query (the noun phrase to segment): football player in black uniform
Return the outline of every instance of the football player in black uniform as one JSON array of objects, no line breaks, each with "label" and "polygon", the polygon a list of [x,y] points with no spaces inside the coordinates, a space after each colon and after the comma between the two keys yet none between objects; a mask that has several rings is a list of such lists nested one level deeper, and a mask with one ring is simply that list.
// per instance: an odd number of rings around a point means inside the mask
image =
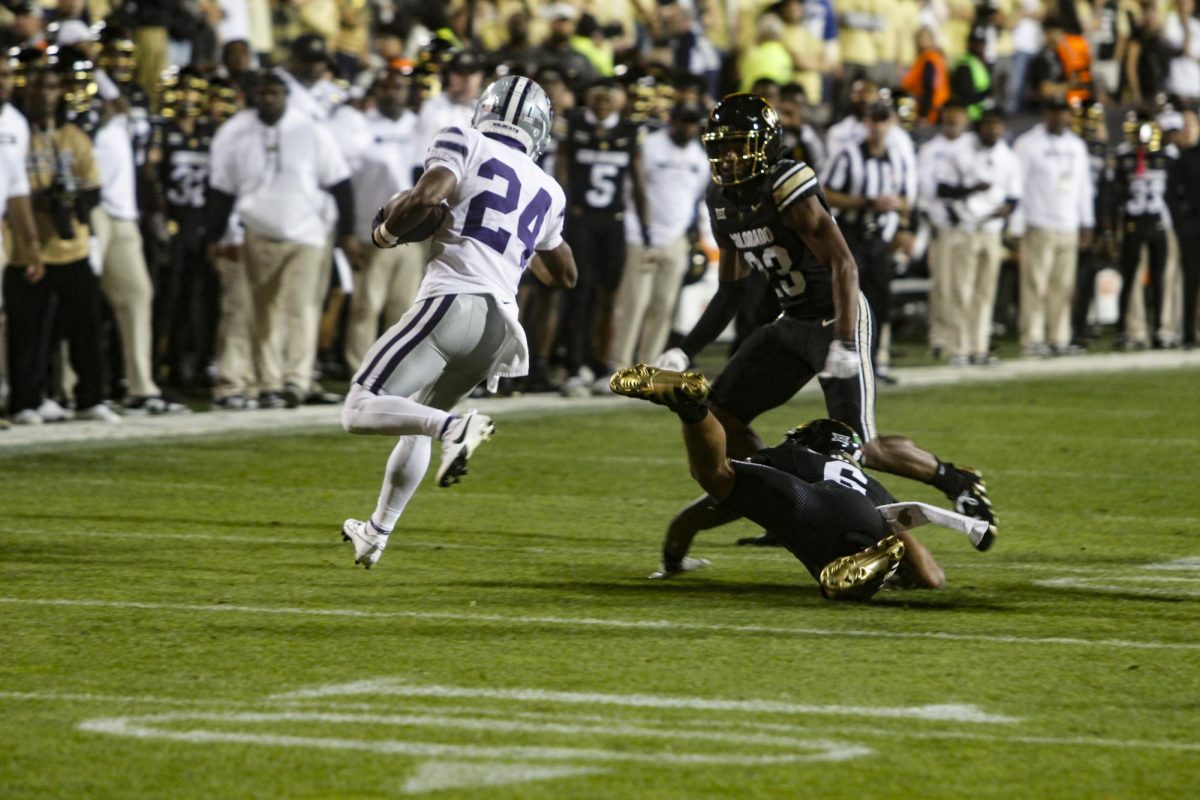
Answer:
[{"label": "football player in black uniform", "polygon": [[[829,599],[867,599],[903,566],[905,580],[911,587],[938,588],[944,585],[944,574],[931,555],[909,532],[895,532],[868,493],[868,482],[856,458],[861,443],[851,430],[841,435],[826,455],[786,445],[747,461],[731,460],[726,447],[726,431],[709,410],[706,400],[709,388],[702,374],[661,370],[641,364],[620,370],[610,379],[613,392],[669,406],[681,419],[690,472],[714,504],[714,513],[743,516],[772,532],[818,581],[823,596]],[[664,548],[664,563],[654,578],[696,568],[704,563]],[[793,468],[816,481],[796,475]]]},{"label": "football player in black uniform", "polygon": [[626,178],[630,179],[644,244],[649,245],[641,154],[643,130],[620,113],[620,87],[612,78],[594,81],[585,94],[585,107],[569,113],[556,156],[555,175],[567,194],[565,237],[578,257],[579,282],[567,295],[563,312],[566,332],[568,382],[563,388],[565,393],[590,394],[592,385],[580,376],[581,367],[588,366],[597,377],[607,378],[615,295],[620,284],[626,257],[626,240],[624,220]]},{"label": "football player in black uniform", "polygon": [[1129,301],[1136,284],[1135,280],[1144,247],[1148,255],[1149,281],[1144,290],[1147,332],[1156,348],[1164,346],[1158,331],[1163,309],[1165,272],[1167,253],[1167,177],[1172,158],[1169,148],[1163,146],[1161,129],[1148,113],[1130,111],[1123,125],[1125,140],[1117,147],[1114,183],[1118,211],[1123,217],[1119,264],[1122,281],[1119,302],[1116,347],[1123,348],[1134,346],[1126,327]]},{"label": "football player in black uniform", "polygon": [[729,324],[742,301],[746,277],[752,269],[768,274],[784,313],[751,336],[726,365],[712,390],[712,412],[725,427],[730,457],[742,459],[762,449],[764,444],[750,426],[755,417],[790,400],[812,377],[819,377],[829,416],[850,425],[865,440],[865,465],[930,484],[954,501],[956,511],[996,524],[981,474],[940,461],[905,437],[877,435],[874,419],[874,377],[870,357],[875,324],[860,290],[857,266],[821,192],[814,170],[805,163],[775,157],[780,129],[774,109],[757,95],[733,94],[721,101],[710,114],[709,132],[703,136],[715,180],[707,201],[720,250],[720,286],[699,321],[681,343],[657,358],[653,366],[680,371]]},{"label": "football player in black uniform", "polygon": [[1073,345],[1085,350],[1096,337],[1088,324],[1088,314],[1095,292],[1096,275],[1102,269],[1111,265],[1115,245],[1113,225],[1113,182],[1115,162],[1109,143],[1104,106],[1100,101],[1092,100],[1074,106],[1073,130],[1084,139],[1088,152],[1094,198],[1095,233],[1089,246],[1085,249],[1081,248],[1072,313]]},{"label": "football player in black uniform", "polygon": [[208,264],[205,245],[205,212],[209,165],[209,151],[214,128],[205,115],[209,84],[203,75],[192,68],[172,69],[163,74],[160,85],[164,113],[154,126],[147,170],[162,199],[170,245],[169,266],[156,312],[157,328],[166,342],[165,351],[170,383],[179,388],[203,377],[213,355],[220,290],[217,274]]}]

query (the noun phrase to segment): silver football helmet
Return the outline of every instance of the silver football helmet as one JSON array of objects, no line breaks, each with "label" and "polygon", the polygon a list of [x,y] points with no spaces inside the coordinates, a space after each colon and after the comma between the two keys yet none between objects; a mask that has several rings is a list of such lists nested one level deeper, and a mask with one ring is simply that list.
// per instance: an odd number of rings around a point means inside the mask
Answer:
[{"label": "silver football helmet", "polygon": [[553,115],[551,103],[543,89],[532,79],[519,75],[508,75],[490,84],[483,92],[476,104],[471,126],[483,133],[510,139],[518,143],[531,158],[537,159],[550,138]]}]

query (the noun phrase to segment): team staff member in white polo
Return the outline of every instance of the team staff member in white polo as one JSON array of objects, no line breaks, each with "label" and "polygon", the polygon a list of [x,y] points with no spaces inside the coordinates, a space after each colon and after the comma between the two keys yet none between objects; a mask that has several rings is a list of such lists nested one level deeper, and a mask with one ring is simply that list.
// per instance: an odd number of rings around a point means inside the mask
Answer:
[{"label": "team staff member in white polo", "polygon": [[1094,207],[1088,150],[1083,140],[1070,130],[1071,112],[1064,101],[1052,101],[1045,109],[1043,122],[1017,139],[1014,150],[1020,165],[1024,196],[1013,217],[1010,230],[1015,236],[1024,232],[1020,256],[1020,336],[1023,354],[1030,356],[1043,356],[1058,352],[1067,352],[1071,341],[1071,314],[1079,250],[1089,246],[1094,225]]},{"label": "team staff member in white polo", "polygon": [[[706,110],[695,104],[681,104],[672,109],[670,126],[645,137],[642,150],[650,246],[629,242],[625,271],[616,297],[616,320],[613,351],[616,364],[628,364],[649,360],[665,350],[680,287],[689,259],[688,229],[699,213],[707,224],[707,210],[703,201],[710,182],[710,169],[707,155],[699,140],[701,121],[707,117]],[[713,250],[711,231],[706,231]]]},{"label": "team staff member in white polo", "polygon": [[448,63],[443,73],[443,89],[441,94],[428,98],[421,104],[413,153],[413,163],[414,181],[423,170],[423,159],[436,134],[444,128],[451,127],[467,128],[471,125],[477,99],[481,90],[484,66],[482,58],[473,50],[460,50]]},{"label": "team staff member in white polo", "polygon": [[379,78],[372,92],[375,105],[366,115],[371,141],[352,177],[357,218],[354,233],[363,243],[363,257],[357,265],[355,290],[351,296],[345,348],[346,361],[352,371],[357,371],[366,353],[380,333],[380,313],[384,314],[384,325],[389,326],[398,320],[412,303],[421,282],[427,248],[420,242],[389,249],[381,249],[370,245],[373,215],[394,194],[412,187],[411,163],[417,158],[413,150],[417,116],[408,107],[411,78],[398,70],[388,69]]},{"label": "team staff member in white polo", "polygon": [[153,289],[144,256],[136,193],[136,171],[128,116],[124,111],[125,101],[118,95],[105,101],[102,112],[104,120],[95,137],[95,156],[102,180],[100,205],[92,211],[90,222],[97,243],[101,288],[113,311],[119,333],[127,394],[123,407],[130,413],[180,413],[188,410],[182,404],[166,402],[153,378]]},{"label": "team staff member in white polo", "polygon": [[[256,310],[255,350],[260,373],[261,403],[268,407],[297,406],[309,393],[316,350],[316,316],[321,312],[315,300],[326,239],[326,226],[321,215],[325,192],[332,194],[338,209],[339,242],[352,261],[359,257],[359,243],[353,235],[354,206],[349,169],[331,134],[304,114],[288,109],[287,85],[277,74],[260,74],[255,90],[256,113],[218,130],[211,151],[208,241],[219,242],[225,231],[231,210],[236,210],[246,230],[244,260]],[[288,343],[289,336],[302,331],[305,341]]]}]

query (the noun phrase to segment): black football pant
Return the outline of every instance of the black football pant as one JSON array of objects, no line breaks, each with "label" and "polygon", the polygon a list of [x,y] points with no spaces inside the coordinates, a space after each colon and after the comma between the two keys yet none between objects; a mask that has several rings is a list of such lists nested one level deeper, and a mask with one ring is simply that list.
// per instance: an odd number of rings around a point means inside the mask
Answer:
[{"label": "black football pant", "polygon": [[1183,274],[1183,324],[1182,341],[1185,346],[1194,346],[1198,340],[1196,334],[1198,294],[1200,290],[1200,218],[1179,221],[1176,229],[1179,240],[1181,267]]},{"label": "black football pant", "polygon": [[1167,254],[1167,238],[1162,218],[1157,216],[1129,217],[1125,225],[1124,237],[1121,244],[1119,266],[1122,282],[1119,299],[1118,335],[1125,335],[1129,301],[1133,290],[1143,247],[1147,250],[1150,282],[1143,293],[1147,324],[1147,332],[1152,340],[1157,338],[1164,300],[1164,277]]},{"label": "black football pant", "polygon": [[736,474],[733,491],[722,503],[777,537],[805,566],[814,577],[818,579],[822,569],[835,559],[859,552],[889,535],[889,526],[872,503],[862,494],[829,481],[810,484],[790,474],[766,465],[735,461],[731,463]]},{"label": "black football pant", "polygon": [[70,363],[77,376],[75,391],[76,408],[87,409],[102,401],[101,295],[99,281],[85,258],[71,263],[46,266],[44,277],[36,283],[30,283],[25,276],[25,267],[9,265],[4,271],[2,291],[8,319],[8,356],[11,388],[9,413],[14,414],[27,409],[36,409],[44,398],[49,372],[49,358],[54,342],[55,319],[68,343]]},{"label": "black football pant", "polygon": [[169,267],[164,277],[164,301],[156,310],[161,315],[156,328],[165,339],[165,360],[171,384],[178,386],[202,376],[213,358],[220,300],[220,283],[216,271],[208,262],[202,230],[181,231],[171,241]]},{"label": "black football pant", "polygon": [[623,221],[610,216],[598,215],[568,216],[564,236],[572,248],[578,271],[577,286],[566,292],[563,306],[562,335],[566,350],[566,367],[571,374],[585,364],[606,370],[612,331],[612,305],[623,274],[626,256],[626,241]]}]

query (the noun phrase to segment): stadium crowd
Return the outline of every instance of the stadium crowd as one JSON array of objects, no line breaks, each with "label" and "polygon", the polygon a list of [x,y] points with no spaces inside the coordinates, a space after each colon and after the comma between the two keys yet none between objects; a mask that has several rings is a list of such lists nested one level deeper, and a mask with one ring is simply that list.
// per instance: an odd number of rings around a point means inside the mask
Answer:
[{"label": "stadium crowd", "polygon": [[[781,132],[779,155],[811,164],[859,266],[861,286],[878,321],[901,320],[897,277],[927,277],[928,347],[956,367],[994,364],[996,322],[1015,322],[1023,356],[1081,354],[1098,336],[1097,275],[1120,274],[1116,348],[1194,347],[1200,259],[1200,26],[1193,0],[518,0],[4,0],[0,28],[7,54],[0,72],[0,203],[5,208],[3,298],[8,418],[29,425],[75,417],[116,423],[122,415],[182,413],[182,396],[208,395],[221,410],[338,402],[320,383],[353,374],[381,329],[398,320],[416,294],[429,244],[378,250],[371,242],[372,218],[391,196],[412,186],[438,130],[469,125],[480,88],[497,74],[534,76],[555,104],[555,139],[543,165],[568,191],[566,235],[579,263],[579,283],[569,290],[522,284],[521,315],[534,354],[529,378],[510,381],[501,391],[606,392],[613,368],[654,357],[671,343],[681,288],[712,271],[717,249],[705,207],[710,165],[700,138],[712,103],[730,91],[753,91],[775,107]],[[740,312],[735,343],[780,312],[763,278]],[[886,335],[876,364],[887,379]]]}]

